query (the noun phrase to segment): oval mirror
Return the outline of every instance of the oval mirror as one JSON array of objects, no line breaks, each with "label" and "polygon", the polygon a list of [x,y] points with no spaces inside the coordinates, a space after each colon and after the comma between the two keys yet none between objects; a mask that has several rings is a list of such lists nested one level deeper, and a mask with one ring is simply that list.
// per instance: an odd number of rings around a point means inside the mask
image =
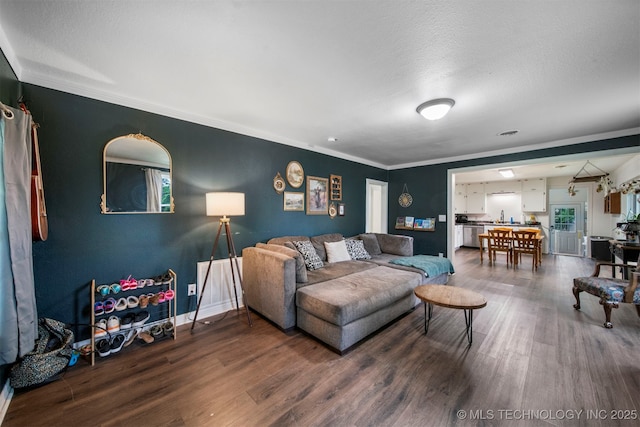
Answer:
[{"label": "oval mirror", "polygon": [[103,192],[101,204],[101,213],[174,213],[174,208],[172,189],[171,155],[163,146],[154,140],[142,134],[131,134],[113,139],[106,144],[103,154]]}]

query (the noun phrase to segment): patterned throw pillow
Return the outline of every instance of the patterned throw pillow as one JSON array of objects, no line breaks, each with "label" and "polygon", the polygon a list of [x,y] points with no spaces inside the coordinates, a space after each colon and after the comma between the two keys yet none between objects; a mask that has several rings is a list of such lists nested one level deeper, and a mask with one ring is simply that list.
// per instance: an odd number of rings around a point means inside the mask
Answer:
[{"label": "patterned throw pillow", "polygon": [[324,266],[323,262],[318,255],[313,245],[310,241],[294,241],[293,243],[304,258],[305,264],[308,270],[315,270],[323,267]]},{"label": "patterned throw pillow", "polygon": [[347,248],[349,254],[353,260],[371,259],[370,255],[367,251],[364,246],[364,242],[362,240],[349,239],[345,240]]}]

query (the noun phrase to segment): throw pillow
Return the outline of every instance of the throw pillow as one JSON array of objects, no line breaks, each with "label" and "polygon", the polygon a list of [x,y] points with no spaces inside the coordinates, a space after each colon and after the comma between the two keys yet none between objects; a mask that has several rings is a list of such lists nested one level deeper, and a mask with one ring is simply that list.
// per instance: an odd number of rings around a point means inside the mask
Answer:
[{"label": "throw pillow", "polygon": [[328,262],[331,263],[346,261],[350,261],[352,259],[347,249],[346,242],[343,240],[336,242],[324,242],[324,244]]},{"label": "throw pillow", "polygon": [[294,241],[293,243],[304,258],[305,264],[308,270],[315,270],[323,267],[324,265],[322,261],[318,255],[313,245],[310,241]]},{"label": "throw pillow", "polygon": [[364,246],[364,242],[362,240],[348,239],[345,241],[347,250],[350,256],[353,260],[371,259],[371,255],[367,252]]},{"label": "throw pillow", "polygon": [[296,283],[305,283],[308,281],[307,272],[304,260],[302,256],[298,251],[292,244],[291,247],[286,245],[268,244],[260,243],[260,242],[256,244],[256,247],[277,252],[295,258],[296,262]]},{"label": "throw pillow", "polygon": [[371,233],[365,233],[358,236],[364,243],[364,245],[368,253],[372,255],[380,255],[382,252],[377,238],[375,234]]}]

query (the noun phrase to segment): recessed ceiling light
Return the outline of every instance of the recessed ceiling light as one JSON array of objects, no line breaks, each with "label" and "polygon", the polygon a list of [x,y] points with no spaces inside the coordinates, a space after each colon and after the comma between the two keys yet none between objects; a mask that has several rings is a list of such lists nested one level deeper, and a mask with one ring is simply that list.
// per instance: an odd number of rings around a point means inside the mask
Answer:
[{"label": "recessed ceiling light", "polygon": [[511,130],[507,131],[504,131],[499,133],[498,136],[512,136],[518,133],[520,131],[516,130]]},{"label": "recessed ceiling light", "polygon": [[445,98],[441,98],[428,101],[418,106],[416,110],[422,116],[429,120],[438,120],[444,117],[454,105],[455,103],[454,99]]},{"label": "recessed ceiling light", "polygon": [[507,178],[511,178],[515,176],[513,170],[511,169],[501,169],[497,171],[504,177]]},{"label": "recessed ceiling light", "polygon": [[338,138],[334,137],[330,137],[326,140],[329,142],[337,142],[338,140]]}]

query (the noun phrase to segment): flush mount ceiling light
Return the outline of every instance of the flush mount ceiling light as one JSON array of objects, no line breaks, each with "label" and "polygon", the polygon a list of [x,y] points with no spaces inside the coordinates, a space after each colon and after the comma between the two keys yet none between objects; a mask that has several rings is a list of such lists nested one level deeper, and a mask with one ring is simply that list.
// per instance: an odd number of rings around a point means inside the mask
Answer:
[{"label": "flush mount ceiling light", "polygon": [[512,178],[515,176],[513,170],[511,169],[501,169],[497,171],[505,178]]},{"label": "flush mount ceiling light", "polygon": [[441,98],[428,101],[424,103],[417,107],[416,111],[425,118],[429,120],[438,120],[444,117],[453,106],[454,106],[455,102],[453,99],[445,98]]}]

